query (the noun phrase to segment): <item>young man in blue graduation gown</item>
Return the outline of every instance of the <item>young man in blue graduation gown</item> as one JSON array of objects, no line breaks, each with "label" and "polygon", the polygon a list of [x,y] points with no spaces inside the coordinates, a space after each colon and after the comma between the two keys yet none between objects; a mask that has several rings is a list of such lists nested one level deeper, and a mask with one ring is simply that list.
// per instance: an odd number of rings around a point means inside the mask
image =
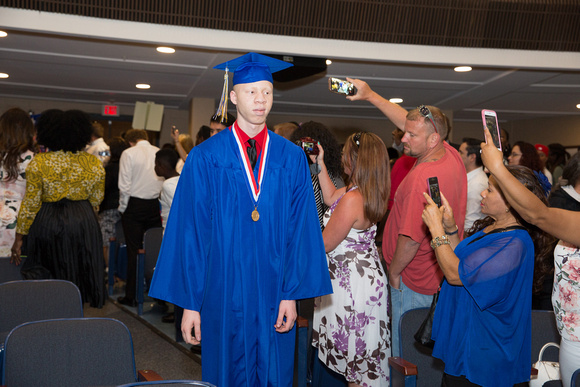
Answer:
[{"label": "young man in blue graduation gown", "polygon": [[266,119],[273,102],[273,82],[271,73],[290,66],[286,63],[253,52],[216,67],[234,71],[233,88],[229,96],[237,109],[237,122],[194,148],[188,156],[176,191],[149,295],[184,307],[182,331],[185,342],[197,345],[203,338],[202,355],[202,379],[220,386],[292,386],[295,338],[296,300],[324,295],[332,292],[306,156],[300,148],[267,129]]}]

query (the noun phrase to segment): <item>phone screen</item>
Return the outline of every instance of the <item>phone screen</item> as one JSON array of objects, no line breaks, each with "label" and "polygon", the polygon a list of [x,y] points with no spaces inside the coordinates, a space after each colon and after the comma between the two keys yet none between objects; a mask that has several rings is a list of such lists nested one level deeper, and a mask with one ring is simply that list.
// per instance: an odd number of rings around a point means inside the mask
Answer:
[{"label": "phone screen", "polygon": [[429,193],[432,199],[437,205],[439,208],[441,205],[441,198],[439,186],[437,177],[430,177],[428,179]]},{"label": "phone screen", "polygon": [[490,132],[494,145],[501,151],[501,144],[499,128],[497,121],[497,114],[493,111],[487,110],[483,110],[482,113],[483,122]]},{"label": "phone screen", "polygon": [[351,96],[356,94],[356,87],[352,83],[336,78],[331,77],[329,80],[329,90],[336,93],[347,95]]}]

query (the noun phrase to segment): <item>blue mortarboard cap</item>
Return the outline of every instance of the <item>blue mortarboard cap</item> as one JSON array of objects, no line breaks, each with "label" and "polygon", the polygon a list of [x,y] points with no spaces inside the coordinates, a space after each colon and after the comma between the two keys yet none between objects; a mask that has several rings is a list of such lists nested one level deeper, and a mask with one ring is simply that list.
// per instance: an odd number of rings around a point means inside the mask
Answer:
[{"label": "blue mortarboard cap", "polygon": [[215,66],[214,69],[228,70],[234,73],[233,80],[233,85],[240,84],[251,83],[265,80],[273,83],[272,73],[291,67],[293,64],[263,55],[251,52],[247,54]]}]

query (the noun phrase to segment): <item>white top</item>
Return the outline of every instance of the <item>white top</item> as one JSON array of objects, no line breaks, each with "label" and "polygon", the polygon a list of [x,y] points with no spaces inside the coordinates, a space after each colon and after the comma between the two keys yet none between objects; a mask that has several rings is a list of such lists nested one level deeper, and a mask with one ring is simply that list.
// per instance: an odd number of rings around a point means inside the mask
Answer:
[{"label": "white top", "polygon": [[142,199],[158,199],[163,182],[163,178],[158,176],[154,171],[155,161],[155,155],[159,149],[145,140],[139,140],[137,144],[123,151],[120,159],[119,176],[118,184],[120,193],[119,210],[122,214],[127,207],[130,196]]},{"label": "white top", "polygon": [[106,165],[111,156],[103,155],[102,152],[108,152],[110,149],[106,143],[103,138],[99,138],[88,144],[85,150],[86,152],[95,156],[105,165]]},{"label": "white top", "polygon": [[547,178],[551,185],[553,185],[553,177],[550,171],[546,168],[544,168],[542,172]]},{"label": "white top", "polygon": [[164,180],[159,198],[161,206],[162,227],[165,228],[170,211],[171,206],[180,175]]},{"label": "white top", "polygon": [[475,221],[484,217],[481,211],[481,192],[488,187],[488,178],[483,169],[483,167],[479,167],[472,171],[467,173],[467,185],[468,183],[467,202],[465,224],[465,230],[470,229]]}]

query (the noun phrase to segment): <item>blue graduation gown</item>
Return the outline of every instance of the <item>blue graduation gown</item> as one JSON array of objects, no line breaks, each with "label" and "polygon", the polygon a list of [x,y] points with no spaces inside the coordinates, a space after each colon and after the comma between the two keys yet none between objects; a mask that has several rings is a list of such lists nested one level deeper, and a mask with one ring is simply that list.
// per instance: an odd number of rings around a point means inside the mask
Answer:
[{"label": "blue graduation gown", "polygon": [[274,330],[280,301],[315,297],[333,292],[331,285],[306,156],[300,148],[270,131],[270,146],[258,206],[260,217],[255,223],[251,216],[254,205],[241,164],[237,144],[231,130],[225,130],[192,149],[184,166],[172,205],[149,295],[201,313],[203,380],[221,386],[291,386],[293,375],[295,329],[282,335]]}]

